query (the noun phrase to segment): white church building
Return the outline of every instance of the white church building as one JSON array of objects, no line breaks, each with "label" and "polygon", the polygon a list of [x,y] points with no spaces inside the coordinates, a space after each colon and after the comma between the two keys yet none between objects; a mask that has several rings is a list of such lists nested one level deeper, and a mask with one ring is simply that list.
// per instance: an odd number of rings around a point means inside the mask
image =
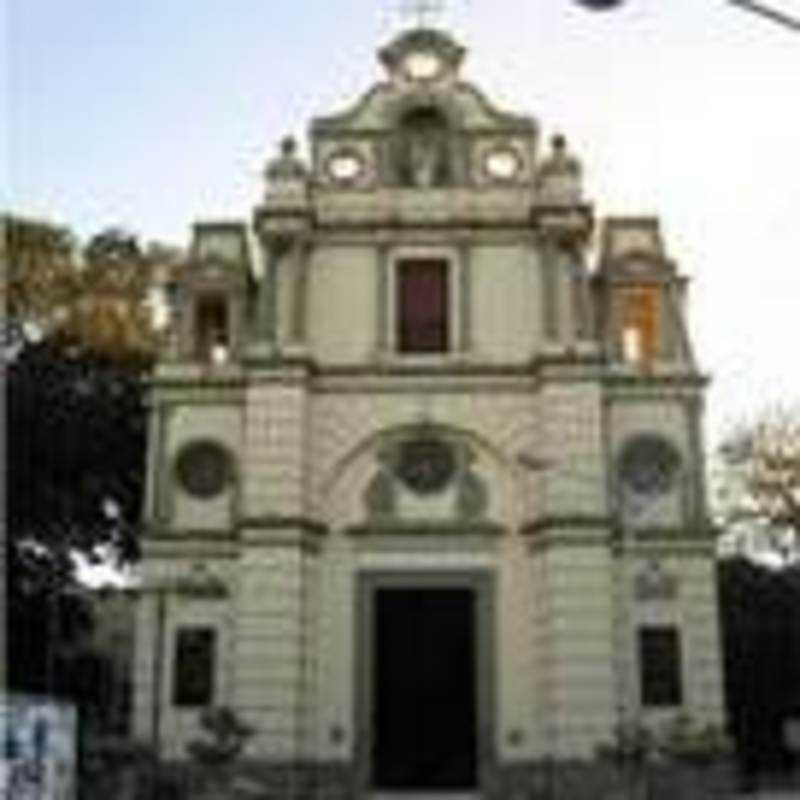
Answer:
[{"label": "white church building", "polygon": [[279,797],[369,798],[431,791],[484,800],[534,796],[546,770],[579,774],[619,726],[658,725],[679,711],[711,724],[722,722],[722,696],[713,543],[705,505],[702,422],[706,378],[695,362],[686,323],[687,281],[665,248],[656,218],[596,219],[582,191],[582,167],[561,136],[546,139],[536,118],[503,111],[460,75],[465,49],[446,32],[418,27],[402,33],[378,52],[384,76],[343,112],[311,120],[306,162],[288,138],[266,170],[266,189],[249,222],[195,224],[174,336],[152,376],[145,539],[136,638],[134,729],[170,759],[185,760],[203,707],[227,705],[255,728],[245,759]]}]

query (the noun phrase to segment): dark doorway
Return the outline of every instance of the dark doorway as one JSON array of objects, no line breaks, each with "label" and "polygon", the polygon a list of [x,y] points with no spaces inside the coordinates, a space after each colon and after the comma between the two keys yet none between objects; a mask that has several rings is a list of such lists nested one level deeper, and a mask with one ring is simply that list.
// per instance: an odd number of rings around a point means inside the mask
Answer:
[{"label": "dark doorway", "polygon": [[377,589],[375,597],[375,654],[373,692],[373,783],[377,789],[469,789],[477,786],[476,661],[474,591],[466,588],[416,589]]}]

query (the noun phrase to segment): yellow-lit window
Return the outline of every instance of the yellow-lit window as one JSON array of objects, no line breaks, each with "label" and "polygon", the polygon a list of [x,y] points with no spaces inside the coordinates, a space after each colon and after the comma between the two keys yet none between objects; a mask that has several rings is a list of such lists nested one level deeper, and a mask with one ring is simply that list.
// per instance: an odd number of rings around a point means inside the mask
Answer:
[{"label": "yellow-lit window", "polygon": [[621,341],[623,356],[627,362],[646,365],[651,364],[658,355],[660,322],[660,288],[655,284],[639,284],[622,290],[622,322]]}]

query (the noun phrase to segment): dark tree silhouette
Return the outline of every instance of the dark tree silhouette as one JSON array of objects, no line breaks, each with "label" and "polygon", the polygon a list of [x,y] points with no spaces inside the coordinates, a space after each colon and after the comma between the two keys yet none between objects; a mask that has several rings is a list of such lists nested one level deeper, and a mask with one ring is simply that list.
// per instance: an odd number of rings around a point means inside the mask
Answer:
[{"label": "dark tree silhouette", "polygon": [[6,399],[7,517],[7,613],[9,689],[34,692],[71,691],[58,674],[60,651],[87,631],[91,615],[84,593],[76,590],[74,554],[78,553],[93,561],[110,553],[121,562],[137,558],[146,444],[144,381],[156,343],[145,302],[149,274],[134,238],[115,229],[93,238],[84,254],[85,267],[79,268],[69,234],[45,224],[5,218],[3,224],[9,263],[7,330],[3,359]]},{"label": "dark tree silhouette", "polygon": [[800,714],[800,625],[797,618],[800,605],[800,564],[778,570],[756,564],[744,558],[722,560],[719,565],[720,602],[727,713],[741,763],[747,774],[789,766],[790,757],[783,740],[783,723],[787,716]]}]

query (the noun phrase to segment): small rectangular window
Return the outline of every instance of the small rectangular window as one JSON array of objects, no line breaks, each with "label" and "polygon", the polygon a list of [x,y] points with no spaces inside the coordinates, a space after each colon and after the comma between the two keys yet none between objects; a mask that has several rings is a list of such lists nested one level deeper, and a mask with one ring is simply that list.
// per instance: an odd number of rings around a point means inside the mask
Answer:
[{"label": "small rectangular window", "polygon": [[644,707],[662,707],[679,706],[682,702],[681,654],[679,632],[675,627],[642,627],[639,632],[639,647],[641,690],[641,702]]},{"label": "small rectangular window", "polygon": [[216,633],[214,629],[205,627],[185,627],[177,630],[174,664],[173,702],[175,706],[184,707],[204,706],[213,704],[214,696],[214,677],[216,654]]},{"label": "small rectangular window", "polygon": [[397,306],[398,350],[402,353],[436,353],[447,352],[449,345],[449,312],[448,265],[446,261],[435,259],[402,260],[397,266]]},{"label": "small rectangular window", "polygon": [[229,326],[227,302],[224,296],[209,295],[199,297],[196,302],[195,331],[196,355],[199,360],[207,361],[212,359],[215,348],[229,346]]},{"label": "small rectangular window", "polygon": [[623,356],[627,362],[645,365],[651,365],[659,355],[661,318],[660,297],[660,287],[650,284],[642,284],[625,288],[622,293],[623,305],[622,336]]}]

